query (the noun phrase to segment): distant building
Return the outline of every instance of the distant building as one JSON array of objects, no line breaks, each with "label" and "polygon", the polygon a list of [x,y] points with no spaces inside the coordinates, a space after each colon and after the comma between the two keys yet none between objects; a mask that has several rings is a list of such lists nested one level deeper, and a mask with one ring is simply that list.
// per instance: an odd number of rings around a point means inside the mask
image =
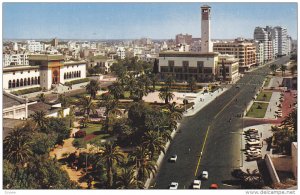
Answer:
[{"label": "distant building", "polygon": [[3,57],[3,67],[11,66],[22,65],[27,65],[29,64],[28,57],[28,53],[15,53],[10,54],[4,54]]},{"label": "distant building", "polygon": [[256,40],[255,39],[254,44],[256,48],[256,64],[259,65],[263,65],[264,63],[264,44],[261,42]]},{"label": "distant building", "polygon": [[242,70],[248,69],[252,66],[256,65],[256,48],[253,44],[253,43],[245,41],[242,39],[236,39],[235,41],[231,42],[224,42],[214,43],[213,46],[213,51],[222,54],[234,55],[235,57],[239,59],[239,68]]},{"label": "distant building", "polygon": [[274,58],[273,51],[273,43],[269,38],[268,33],[264,28],[260,27],[256,27],[254,31],[254,39],[260,41],[264,44],[264,59],[265,61],[269,61],[273,59]]},{"label": "distant building", "polygon": [[185,44],[189,45],[192,44],[192,35],[186,34],[185,35],[181,34],[177,34],[176,37],[176,42],[177,46],[179,44]]},{"label": "distant building", "polygon": [[275,29],[277,29],[278,33],[278,56],[280,56],[287,55],[288,51],[287,53],[287,29],[279,26],[276,26]]},{"label": "distant building", "polygon": [[210,35],[210,31],[211,13],[211,7],[206,5],[205,5],[201,7],[201,51],[202,53],[206,53],[213,52],[213,46]]},{"label": "distant building", "polygon": [[52,46],[56,48],[57,48],[58,44],[58,40],[59,39],[55,38],[51,41],[51,46]]},{"label": "distant building", "polygon": [[27,49],[31,52],[39,52],[43,50],[43,45],[39,42],[37,42],[33,40],[29,40],[28,42],[27,40]]},{"label": "distant building", "polygon": [[117,50],[117,56],[121,59],[125,59],[126,55],[125,54],[125,48],[123,47],[118,47]]},{"label": "distant building", "polygon": [[232,81],[238,79],[239,74],[239,59],[235,58],[233,55],[229,55],[225,54],[227,55],[219,55],[218,62],[218,71],[217,73],[219,80],[223,80],[223,67],[225,67],[226,78],[224,78],[228,81]]},{"label": "distant building", "polygon": [[24,119],[28,117],[28,102],[24,99],[20,98],[16,96],[3,91],[3,118],[16,119]]},{"label": "distant building", "polygon": [[292,44],[293,40],[292,40],[291,36],[287,36],[287,45],[286,43],[287,47],[287,55],[289,55],[292,51]]}]

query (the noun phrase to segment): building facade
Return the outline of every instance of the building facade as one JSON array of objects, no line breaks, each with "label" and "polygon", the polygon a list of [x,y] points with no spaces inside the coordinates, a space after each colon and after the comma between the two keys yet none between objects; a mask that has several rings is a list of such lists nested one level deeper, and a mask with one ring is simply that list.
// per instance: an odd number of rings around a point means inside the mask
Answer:
[{"label": "building facade", "polygon": [[39,42],[37,42],[33,40],[29,40],[28,42],[27,40],[27,49],[31,52],[39,52],[43,50],[43,45]]},{"label": "building facade", "polygon": [[234,55],[235,57],[239,59],[239,67],[241,70],[248,69],[252,66],[256,65],[256,48],[254,44],[250,42],[248,42],[241,40],[236,39],[234,42],[224,42],[214,43],[213,47],[213,51],[222,54]]},{"label": "building facade", "polygon": [[11,66],[22,65],[29,65],[28,56],[28,54],[26,53],[17,53],[15,54],[3,54],[3,67]]},{"label": "building facade", "polygon": [[261,42],[256,40],[255,42],[254,40],[254,44],[256,48],[256,65],[263,65],[264,63],[264,44]]},{"label": "building facade", "polygon": [[62,55],[29,55],[29,66],[21,66],[7,67],[3,68],[3,89],[5,90],[14,91],[29,88],[38,87],[42,87],[43,89],[50,90],[53,85],[63,84],[66,82],[82,78],[86,78],[86,61],[71,61],[65,62]]},{"label": "building facade", "polygon": [[217,73],[219,80],[223,80],[224,78],[223,72],[223,68],[225,68],[225,71],[226,75],[225,80],[230,81],[232,81],[238,79],[239,73],[239,60],[232,55],[219,55],[218,62],[218,66],[217,71],[218,71]]},{"label": "building facade", "polygon": [[161,74],[161,79],[165,79],[168,76],[173,76],[178,81],[186,81],[193,77],[199,82],[205,82],[214,81],[216,77],[217,72],[218,58],[218,53],[209,53],[183,52],[161,52],[159,55],[159,71]]},{"label": "building facade", "polygon": [[185,35],[181,34],[177,34],[176,37],[176,44],[185,44],[190,45],[192,42],[192,35],[186,34]]}]

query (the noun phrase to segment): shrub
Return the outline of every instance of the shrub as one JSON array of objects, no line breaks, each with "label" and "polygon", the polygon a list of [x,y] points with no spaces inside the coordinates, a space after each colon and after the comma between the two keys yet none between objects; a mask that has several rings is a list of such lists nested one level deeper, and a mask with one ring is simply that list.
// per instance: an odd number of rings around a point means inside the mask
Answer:
[{"label": "shrub", "polygon": [[75,138],[82,138],[86,136],[86,131],[80,130],[75,133]]},{"label": "shrub", "polygon": [[32,88],[24,89],[12,92],[12,94],[17,95],[22,95],[32,93],[41,91],[43,89],[40,87],[34,87]]},{"label": "shrub", "polygon": [[84,79],[79,79],[67,82],[65,82],[66,87],[67,86],[81,83],[88,82],[89,82],[90,79],[88,78],[82,78]]}]

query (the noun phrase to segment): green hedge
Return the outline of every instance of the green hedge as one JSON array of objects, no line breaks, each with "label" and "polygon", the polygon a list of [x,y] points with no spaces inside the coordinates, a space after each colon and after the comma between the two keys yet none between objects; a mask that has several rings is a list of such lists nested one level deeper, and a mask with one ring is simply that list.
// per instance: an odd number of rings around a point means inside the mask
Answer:
[{"label": "green hedge", "polygon": [[79,79],[67,82],[65,82],[65,85],[72,85],[86,82],[89,82],[89,78],[82,78],[84,79]]},{"label": "green hedge", "polygon": [[22,95],[32,93],[41,91],[43,89],[40,87],[32,87],[34,88],[30,88],[16,91],[12,92],[12,94],[17,95]]}]

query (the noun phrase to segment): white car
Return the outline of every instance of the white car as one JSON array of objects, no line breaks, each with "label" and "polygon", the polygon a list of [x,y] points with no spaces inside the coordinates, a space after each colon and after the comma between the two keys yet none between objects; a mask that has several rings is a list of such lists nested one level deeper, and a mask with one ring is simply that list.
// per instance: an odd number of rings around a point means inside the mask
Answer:
[{"label": "white car", "polygon": [[179,184],[176,182],[171,182],[169,189],[177,189]]},{"label": "white car", "polygon": [[172,155],[169,160],[171,162],[176,162],[177,160],[177,155]]},{"label": "white car", "polygon": [[208,177],[208,172],[207,171],[203,171],[202,174],[202,179],[206,179],[207,181]]},{"label": "white car", "polygon": [[193,189],[200,189],[201,185],[201,181],[199,180],[194,180],[193,185]]}]

